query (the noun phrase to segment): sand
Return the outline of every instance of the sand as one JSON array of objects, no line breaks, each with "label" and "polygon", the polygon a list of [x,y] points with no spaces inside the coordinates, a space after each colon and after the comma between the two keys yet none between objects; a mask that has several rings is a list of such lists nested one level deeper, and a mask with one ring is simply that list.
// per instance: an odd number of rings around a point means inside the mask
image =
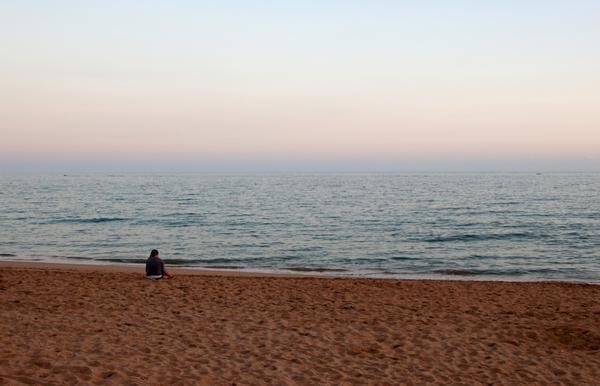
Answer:
[{"label": "sand", "polygon": [[0,263],[0,384],[201,384],[208,385],[243,384],[385,384],[600,384],[600,285],[571,284],[351,279],[221,274],[210,272],[200,275],[178,270],[174,280],[148,281],[136,269]]}]

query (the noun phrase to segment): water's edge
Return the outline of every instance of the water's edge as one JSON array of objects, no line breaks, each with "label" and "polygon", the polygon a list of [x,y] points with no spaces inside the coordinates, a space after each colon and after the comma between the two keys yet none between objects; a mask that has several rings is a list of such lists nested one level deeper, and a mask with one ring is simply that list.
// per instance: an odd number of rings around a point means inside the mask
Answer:
[{"label": "water's edge", "polygon": [[[249,276],[306,277],[345,279],[407,280],[448,281],[475,282],[497,282],[520,283],[557,283],[591,285],[600,285],[600,281],[577,279],[568,280],[556,278],[528,277],[472,275],[448,274],[367,274],[335,269],[314,269],[310,268],[302,269],[285,269],[249,267],[219,266],[198,266],[181,264],[175,265],[170,265],[167,259],[164,263],[171,269],[208,274],[241,274]],[[13,254],[11,258],[0,258],[0,264],[7,264],[8,266],[12,263],[43,267],[47,266],[65,268],[74,267],[103,268],[134,268],[140,272],[144,273],[144,263],[118,262],[91,260],[74,262],[68,259],[30,259],[24,258],[20,259]]]}]

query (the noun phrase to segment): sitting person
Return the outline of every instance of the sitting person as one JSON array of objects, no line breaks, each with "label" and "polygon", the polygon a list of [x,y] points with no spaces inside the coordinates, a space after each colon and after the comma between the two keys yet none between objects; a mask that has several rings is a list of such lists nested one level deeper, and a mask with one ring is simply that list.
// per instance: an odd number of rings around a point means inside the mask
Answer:
[{"label": "sitting person", "polygon": [[170,272],[165,269],[162,259],[160,259],[158,250],[152,250],[150,255],[146,262],[146,278],[155,280],[163,278],[163,276],[170,278],[174,277]]}]

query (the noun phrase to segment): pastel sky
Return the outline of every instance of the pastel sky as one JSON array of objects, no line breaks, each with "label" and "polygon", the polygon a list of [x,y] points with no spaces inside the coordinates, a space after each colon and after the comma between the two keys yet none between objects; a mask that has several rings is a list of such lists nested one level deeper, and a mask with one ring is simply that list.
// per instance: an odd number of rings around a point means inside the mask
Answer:
[{"label": "pastel sky", "polygon": [[0,161],[3,170],[242,171],[463,171],[600,170],[600,1],[591,1],[251,1],[7,1],[0,1]]}]

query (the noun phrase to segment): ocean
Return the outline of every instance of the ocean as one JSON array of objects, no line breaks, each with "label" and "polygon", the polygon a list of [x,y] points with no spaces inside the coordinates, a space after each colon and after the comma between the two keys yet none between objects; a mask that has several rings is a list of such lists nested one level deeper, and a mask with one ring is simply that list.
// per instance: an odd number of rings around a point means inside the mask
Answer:
[{"label": "ocean", "polygon": [[266,272],[289,272],[364,277],[466,279],[471,280],[550,280],[600,282],[600,174],[568,173],[563,174],[535,173],[480,174],[474,173],[376,174],[134,174],[0,175],[0,259],[99,264],[142,264],[152,248],[158,249],[167,265]]}]

